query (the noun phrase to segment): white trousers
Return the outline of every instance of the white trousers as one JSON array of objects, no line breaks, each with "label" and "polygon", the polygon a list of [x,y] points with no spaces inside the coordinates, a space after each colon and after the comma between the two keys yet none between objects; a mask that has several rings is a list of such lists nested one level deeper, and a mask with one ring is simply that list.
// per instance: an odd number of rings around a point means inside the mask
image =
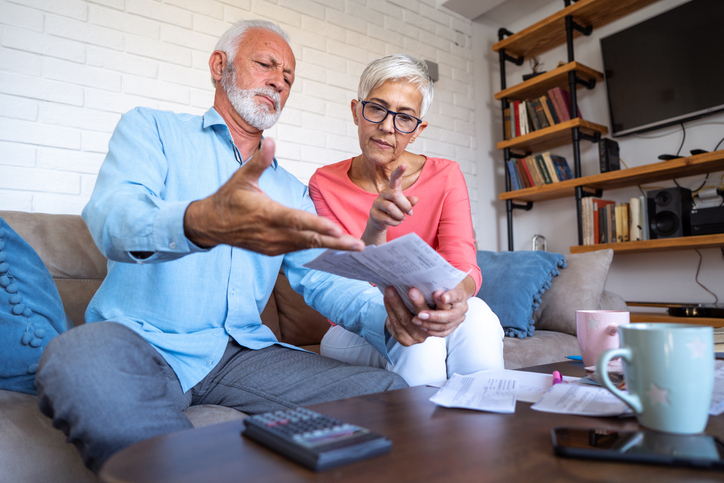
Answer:
[{"label": "white trousers", "polygon": [[400,344],[391,338],[387,348],[393,364],[388,363],[379,352],[361,337],[339,326],[332,326],[325,335],[321,343],[321,355],[352,364],[382,368],[401,375],[410,386],[439,383],[443,382],[454,374],[466,375],[483,370],[504,369],[503,354],[503,344],[504,332],[497,317],[483,300],[473,296],[468,301],[468,309],[465,320],[458,328],[445,338],[429,337],[424,342],[407,347]]}]

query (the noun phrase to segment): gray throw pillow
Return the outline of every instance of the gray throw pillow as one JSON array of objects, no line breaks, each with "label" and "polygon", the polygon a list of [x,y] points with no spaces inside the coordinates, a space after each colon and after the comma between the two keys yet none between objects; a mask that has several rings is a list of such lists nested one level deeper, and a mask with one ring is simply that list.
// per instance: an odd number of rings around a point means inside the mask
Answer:
[{"label": "gray throw pillow", "polygon": [[560,270],[560,275],[552,280],[551,286],[541,297],[540,307],[533,314],[536,329],[556,331],[576,335],[575,311],[589,309],[597,310],[601,308],[601,300],[613,254],[612,248],[598,251],[566,255],[567,267]]}]

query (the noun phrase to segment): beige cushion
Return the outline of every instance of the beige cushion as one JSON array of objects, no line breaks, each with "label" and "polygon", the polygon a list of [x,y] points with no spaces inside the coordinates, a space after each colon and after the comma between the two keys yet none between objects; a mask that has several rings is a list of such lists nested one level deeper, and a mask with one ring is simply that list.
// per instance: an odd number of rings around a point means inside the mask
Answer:
[{"label": "beige cushion", "polygon": [[592,252],[566,255],[567,267],[560,270],[560,275],[552,280],[551,288],[542,295],[540,307],[533,314],[536,329],[564,332],[564,333],[576,335],[575,310],[597,310],[601,308],[601,300],[613,254],[613,249],[606,249]]},{"label": "beige cushion", "polygon": [[504,365],[506,369],[515,369],[549,363],[565,361],[566,356],[573,355],[581,355],[576,336],[563,333],[536,329],[532,335],[522,339],[510,337],[504,337]]}]

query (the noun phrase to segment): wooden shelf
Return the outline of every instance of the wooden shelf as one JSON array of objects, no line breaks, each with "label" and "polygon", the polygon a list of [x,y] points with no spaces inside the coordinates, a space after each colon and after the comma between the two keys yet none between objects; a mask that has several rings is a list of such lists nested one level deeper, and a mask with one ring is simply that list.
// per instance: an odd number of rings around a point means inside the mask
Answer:
[{"label": "wooden shelf", "polygon": [[708,153],[635,167],[598,174],[541,186],[506,192],[499,194],[499,200],[538,201],[556,199],[575,195],[575,187],[581,186],[590,190],[599,189],[615,189],[642,184],[724,170],[724,149]]},{"label": "wooden shelf", "polygon": [[716,327],[724,327],[724,319],[719,318],[699,317],[678,317],[660,313],[630,312],[630,322],[635,323],[650,322],[676,323],[702,325]]},{"label": "wooden shelf", "polygon": [[713,235],[705,235],[674,238],[657,239],[640,241],[576,246],[570,246],[570,253],[580,253],[600,250],[612,248],[616,253],[669,251],[683,249],[709,248],[724,247],[724,234],[715,234]]},{"label": "wooden shelf", "polygon": [[[560,87],[568,90],[569,86],[568,81],[568,73],[572,71],[576,72],[578,76],[585,81],[589,81],[595,79],[597,83],[604,80],[603,74],[582,64],[574,61],[509,88],[501,91],[495,94],[495,99],[500,100],[504,98],[511,100],[525,100],[546,95],[549,90],[555,87]],[[578,88],[582,88],[582,84],[577,84]]]},{"label": "wooden shelf", "polygon": [[[616,20],[657,1],[658,0],[579,0],[579,1],[511,36],[500,41],[493,45],[493,51],[497,52],[501,49],[505,49],[508,54],[518,57],[530,58],[566,43],[565,17],[570,15],[576,23],[585,27],[591,26],[595,28]],[[583,34],[574,30],[574,38]]]},{"label": "wooden shelf", "polygon": [[497,144],[497,149],[503,149],[508,148],[524,152],[542,152],[563,145],[570,144],[572,139],[571,132],[574,127],[579,127],[581,132],[590,135],[597,133],[603,134],[607,134],[607,127],[586,121],[580,118],[577,118],[564,122],[520,136],[508,140],[502,141]]}]

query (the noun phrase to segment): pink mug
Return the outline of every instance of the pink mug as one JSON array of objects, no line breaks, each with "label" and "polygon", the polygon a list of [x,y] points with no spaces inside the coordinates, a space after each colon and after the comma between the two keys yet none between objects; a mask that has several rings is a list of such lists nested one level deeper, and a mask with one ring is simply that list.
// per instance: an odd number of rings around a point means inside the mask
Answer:
[{"label": "pink mug", "polygon": [[618,331],[618,325],[630,324],[630,315],[628,311],[592,310],[576,310],[576,319],[577,336],[584,366],[594,366],[602,353],[609,349],[619,348],[620,343]]}]

